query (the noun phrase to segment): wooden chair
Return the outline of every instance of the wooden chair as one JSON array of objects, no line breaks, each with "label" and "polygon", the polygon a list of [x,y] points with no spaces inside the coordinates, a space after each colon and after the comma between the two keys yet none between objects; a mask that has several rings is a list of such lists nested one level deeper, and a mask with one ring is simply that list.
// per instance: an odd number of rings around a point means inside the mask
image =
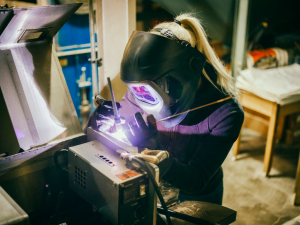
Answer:
[{"label": "wooden chair", "polygon": [[[283,105],[282,106],[274,102],[269,101],[261,98],[249,92],[246,92],[241,96],[240,101],[243,107],[269,117],[269,126],[268,130],[265,150],[264,161],[264,172],[266,176],[268,176],[271,168],[274,143],[275,139],[275,134],[279,139],[282,135],[285,118],[286,116],[300,111],[300,101],[294,103]],[[241,133],[233,146],[233,155],[235,159],[239,152],[239,147],[241,135]],[[277,126],[277,134],[275,133]]]}]

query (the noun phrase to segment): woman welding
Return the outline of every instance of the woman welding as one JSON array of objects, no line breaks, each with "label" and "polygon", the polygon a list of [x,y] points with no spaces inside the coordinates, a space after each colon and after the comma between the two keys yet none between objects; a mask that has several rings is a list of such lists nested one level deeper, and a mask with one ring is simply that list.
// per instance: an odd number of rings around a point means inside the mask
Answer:
[{"label": "woman welding", "polygon": [[[161,177],[172,185],[180,189],[179,200],[183,201],[188,200],[208,202],[222,205],[223,191],[223,174],[221,166],[239,134],[244,118],[243,110],[236,98],[238,94],[232,77],[228,74],[208,42],[206,34],[198,19],[189,14],[182,14],[172,22],[166,22],[159,24],[149,32],[133,32],[124,52],[120,72],[121,80],[129,87],[118,107],[126,122],[124,132],[132,144],[143,150],[142,154],[156,156]],[[110,101],[106,101],[103,105],[99,106],[91,116],[88,125],[97,130],[106,130],[112,123],[113,114]],[[141,113],[147,118],[147,125],[143,119]]]}]

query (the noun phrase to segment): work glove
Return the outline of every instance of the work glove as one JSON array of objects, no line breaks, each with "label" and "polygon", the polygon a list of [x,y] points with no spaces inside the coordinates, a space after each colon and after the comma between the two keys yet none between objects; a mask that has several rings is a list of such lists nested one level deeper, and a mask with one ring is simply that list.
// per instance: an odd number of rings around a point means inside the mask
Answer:
[{"label": "work glove", "polygon": [[146,124],[141,114],[139,112],[135,114],[135,121],[133,121],[129,122],[127,128],[123,129],[124,133],[128,139],[133,145],[134,146],[140,148],[138,149],[143,149],[145,148],[154,150],[159,149],[159,137],[156,125],[156,121],[152,114],[147,116],[148,127]]},{"label": "work glove", "polygon": [[[115,121],[114,120],[114,114],[112,105],[112,101],[108,100],[103,100],[98,106],[94,112],[90,115],[88,122],[84,129],[84,133],[86,133],[87,128],[91,126],[94,130],[99,131],[105,132],[110,130],[112,126],[114,126]],[[121,104],[117,101],[116,103],[118,110],[122,108]],[[122,124],[124,124],[125,120],[122,116],[121,119]]]},{"label": "work glove", "polygon": [[167,151],[157,150],[153,150],[145,149],[140,153],[129,153],[125,152],[121,153],[121,158],[124,159],[128,159],[130,162],[130,157],[135,157],[140,158],[144,160],[155,164],[159,164],[160,163],[164,160],[168,158],[169,158],[169,154]]}]

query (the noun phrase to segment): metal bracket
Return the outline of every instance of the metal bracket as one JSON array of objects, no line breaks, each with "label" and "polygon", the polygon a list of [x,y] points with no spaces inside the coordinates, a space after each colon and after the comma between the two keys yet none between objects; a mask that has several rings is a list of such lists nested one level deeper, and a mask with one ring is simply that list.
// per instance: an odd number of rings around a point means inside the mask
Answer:
[{"label": "metal bracket", "polygon": [[102,65],[102,58],[97,58],[99,59],[91,60],[93,59],[89,59],[87,60],[91,63],[96,63],[97,67],[101,67]]}]

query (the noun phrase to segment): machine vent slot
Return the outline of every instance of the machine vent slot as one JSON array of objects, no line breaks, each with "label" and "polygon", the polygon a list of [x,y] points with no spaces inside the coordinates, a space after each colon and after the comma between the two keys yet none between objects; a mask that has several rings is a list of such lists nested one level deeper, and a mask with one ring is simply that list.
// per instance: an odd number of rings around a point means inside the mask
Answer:
[{"label": "machine vent slot", "polygon": [[111,166],[111,167],[116,166],[116,163],[113,162],[109,159],[103,155],[97,154],[95,156],[100,159],[107,164]]},{"label": "machine vent slot", "polygon": [[44,28],[31,29],[27,29],[23,31],[19,37],[17,42],[20,43],[31,42],[44,40],[48,35],[52,27],[42,27]]},{"label": "machine vent slot", "polygon": [[76,165],[75,167],[75,182],[74,180],[75,184],[76,184],[80,186],[85,189],[86,189],[86,171],[84,171],[78,167]]}]

